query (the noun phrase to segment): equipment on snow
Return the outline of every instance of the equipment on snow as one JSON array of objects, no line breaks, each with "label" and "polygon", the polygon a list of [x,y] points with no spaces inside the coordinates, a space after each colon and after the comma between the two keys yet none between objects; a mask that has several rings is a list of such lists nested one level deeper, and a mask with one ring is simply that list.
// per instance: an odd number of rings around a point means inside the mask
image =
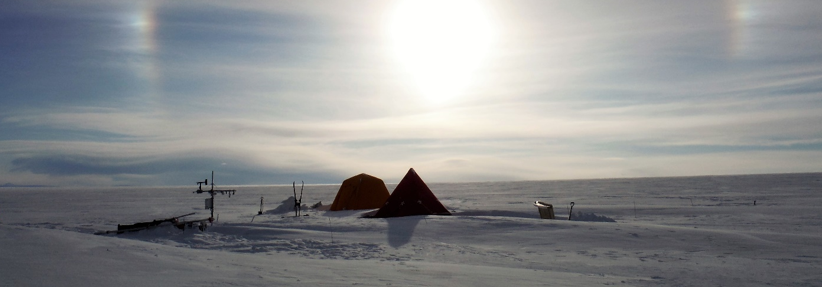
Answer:
[{"label": "equipment on snow", "polygon": [[545,219],[555,219],[554,211],[553,209],[553,205],[545,202],[539,201],[535,201],[534,206],[536,206],[540,215],[540,218]]},{"label": "equipment on snow", "polygon": [[206,199],[205,204],[205,208],[210,210],[211,212],[209,220],[212,221],[214,220],[214,197],[215,193],[219,192],[221,194],[228,194],[230,199],[232,194],[236,194],[236,190],[230,189],[232,190],[215,190],[214,177],[214,171],[212,171],[211,180],[211,189],[207,191],[202,189],[202,185],[204,184],[208,185],[208,178],[201,182],[197,182],[198,186],[198,190],[194,191],[196,193],[209,193],[211,197],[210,199]]},{"label": "equipment on snow", "polygon": [[574,202],[570,202],[570,207],[568,220],[571,220],[572,216],[572,210],[574,206],[575,203]]},{"label": "equipment on snow", "polygon": [[104,231],[94,233],[98,235],[115,233],[120,234],[127,232],[132,232],[149,229],[161,226],[167,226],[172,225],[180,229],[185,229],[185,227],[193,227],[196,223],[201,231],[204,231],[207,225],[208,218],[195,220],[183,221],[179,219],[195,214],[196,213],[189,213],[183,215],[162,219],[158,219],[145,222],[139,222],[132,224],[118,224],[117,230]]},{"label": "equipment on snow", "polygon": [[295,217],[299,217],[301,212],[301,203],[304,186],[304,181],[302,181],[302,183],[300,195],[299,199],[297,198],[296,191],[296,186],[294,181],[293,184],[294,194],[294,198],[295,204],[294,202]]}]

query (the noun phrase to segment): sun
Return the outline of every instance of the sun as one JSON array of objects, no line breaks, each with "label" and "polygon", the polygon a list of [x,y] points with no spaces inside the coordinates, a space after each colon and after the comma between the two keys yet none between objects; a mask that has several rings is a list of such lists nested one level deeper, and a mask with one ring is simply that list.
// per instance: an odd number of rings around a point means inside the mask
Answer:
[{"label": "sun", "polygon": [[393,48],[394,57],[407,73],[409,78],[418,89],[421,96],[431,103],[440,104],[460,96],[471,83],[472,77],[485,59],[490,49],[494,35],[494,30],[488,15],[479,2],[470,0],[406,0],[398,3],[390,16],[387,32]]}]

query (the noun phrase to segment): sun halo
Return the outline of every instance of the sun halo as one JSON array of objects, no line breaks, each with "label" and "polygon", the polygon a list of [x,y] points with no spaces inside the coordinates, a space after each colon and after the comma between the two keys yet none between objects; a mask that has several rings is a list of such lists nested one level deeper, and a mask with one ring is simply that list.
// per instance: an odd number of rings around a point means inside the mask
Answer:
[{"label": "sun halo", "polygon": [[425,100],[432,104],[442,104],[461,95],[470,84],[475,72],[480,66],[490,50],[494,32],[489,18],[478,2],[470,0],[444,0],[440,1],[422,0],[411,0],[399,2],[391,15],[387,31],[393,48],[393,56],[408,75],[410,80]]}]

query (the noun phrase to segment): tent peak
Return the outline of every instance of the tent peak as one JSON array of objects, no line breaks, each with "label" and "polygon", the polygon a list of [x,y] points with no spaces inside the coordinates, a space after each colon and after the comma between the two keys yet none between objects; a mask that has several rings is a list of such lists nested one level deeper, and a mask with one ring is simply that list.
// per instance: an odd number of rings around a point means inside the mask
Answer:
[{"label": "tent peak", "polygon": [[385,203],[372,217],[381,218],[419,215],[451,215],[451,213],[445,208],[415,171],[412,167],[403,179],[397,185]]}]

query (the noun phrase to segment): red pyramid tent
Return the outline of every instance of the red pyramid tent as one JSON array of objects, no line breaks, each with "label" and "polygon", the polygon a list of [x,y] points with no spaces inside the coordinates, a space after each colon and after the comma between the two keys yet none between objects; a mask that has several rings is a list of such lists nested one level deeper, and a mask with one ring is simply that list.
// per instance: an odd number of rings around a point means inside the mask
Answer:
[{"label": "red pyramid tent", "polygon": [[396,217],[418,215],[452,215],[440,202],[423,181],[417,174],[412,167],[400,182],[381,208],[377,212],[373,217],[379,218]]}]

